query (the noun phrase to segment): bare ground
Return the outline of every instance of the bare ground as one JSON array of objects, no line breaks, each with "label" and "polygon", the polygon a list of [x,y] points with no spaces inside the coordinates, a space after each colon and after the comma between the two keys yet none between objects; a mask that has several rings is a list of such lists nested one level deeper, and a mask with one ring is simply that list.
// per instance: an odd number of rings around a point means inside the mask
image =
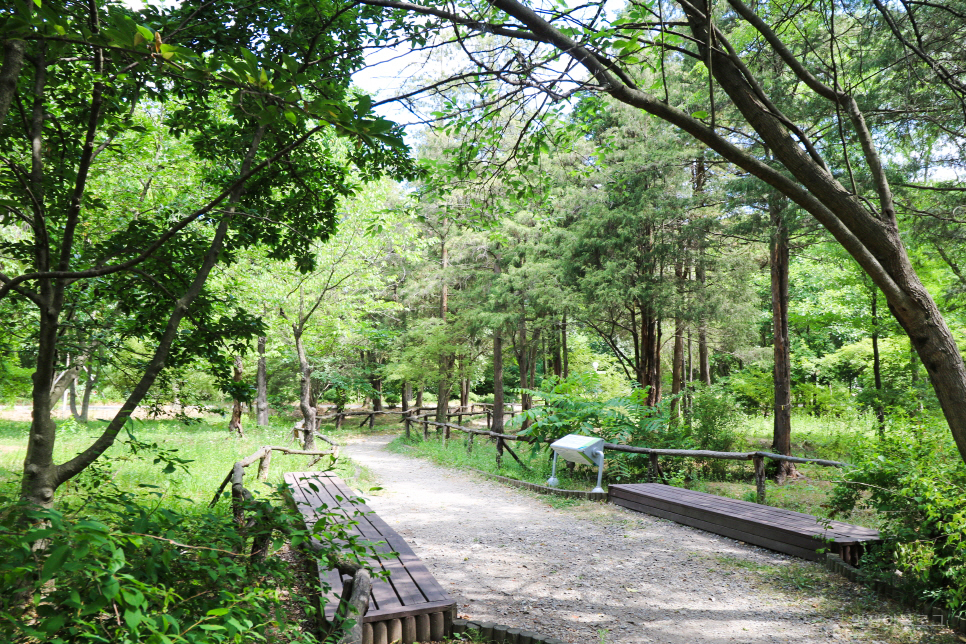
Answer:
[{"label": "bare ground", "polygon": [[667,644],[745,642],[757,644],[852,642],[874,643],[957,642],[964,639],[872,596],[867,590],[807,562],[611,505],[549,499],[383,450],[390,438],[383,436],[353,443],[346,449],[349,457],[375,472],[384,490],[365,495],[371,507],[409,542],[445,588],[457,599],[460,616],[520,627],[576,643]]}]

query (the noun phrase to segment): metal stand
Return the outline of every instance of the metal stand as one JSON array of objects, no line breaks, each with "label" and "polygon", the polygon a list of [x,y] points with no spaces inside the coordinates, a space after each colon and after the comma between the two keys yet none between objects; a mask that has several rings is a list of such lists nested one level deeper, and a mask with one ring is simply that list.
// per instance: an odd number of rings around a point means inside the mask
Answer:
[{"label": "metal stand", "polygon": [[546,482],[549,487],[556,487],[559,485],[559,481],[556,476],[556,470],[558,454],[554,451],[552,466],[552,473],[550,478]]}]

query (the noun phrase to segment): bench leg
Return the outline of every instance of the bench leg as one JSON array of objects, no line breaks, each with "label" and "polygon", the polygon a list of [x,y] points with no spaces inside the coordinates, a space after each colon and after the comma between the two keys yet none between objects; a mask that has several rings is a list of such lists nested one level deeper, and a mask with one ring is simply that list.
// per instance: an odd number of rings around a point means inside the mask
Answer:
[{"label": "bench leg", "polygon": [[387,628],[386,622],[375,622],[372,624],[373,634],[372,639],[374,644],[389,644]]},{"label": "bench leg", "polygon": [[443,613],[441,612],[429,614],[430,624],[430,636],[433,641],[437,641],[442,640],[445,636],[445,629]]},{"label": "bench leg", "polygon": [[367,623],[363,624],[362,635],[362,644],[373,644],[373,629],[371,624]]},{"label": "bench leg", "polygon": [[415,616],[408,616],[402,619],[403,625],[403,636],[402,640],[403,644],[412,644],[417,641],[417,633]]},{"label": "bench leg", "polygon": [[416,615],[416,631],[417,641],[422,642],[427,642],[431,641],[430,620],[429,615],[426,614]]},{"label": "bench leg", "polygon": [[401,619],[393,619],[388,622],[388,639],[390,644],[401,642],[403,639],[403,628]]}]

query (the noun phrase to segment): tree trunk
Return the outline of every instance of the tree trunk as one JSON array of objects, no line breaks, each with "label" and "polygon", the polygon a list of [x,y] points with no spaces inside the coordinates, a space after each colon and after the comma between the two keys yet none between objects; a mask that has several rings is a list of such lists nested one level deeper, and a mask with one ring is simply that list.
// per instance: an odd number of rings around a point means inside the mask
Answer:
[{"label": "tree trunk", "polygon": [[[699,320],[698,329],[699,378],[701,382],[707,385],[711,385],[710,359],[707,338],[707,317],[702,313]],[[703,295],[706,284],[706,277],[702,247],[696,268],[696,278]]]},{"label": "tree trunk", "polygon": [[444,377],[439,381],[437,392],[436,422],[441,423],[449,422],[447,417],[449,398],[452,386],[448,378]]},{"label": "tree trunk", "polygon": [[303,450],[309,451],[315,449],[316,411],[312,404],[311,377],[313,370],[308,361],[303,344],[301,330],[297,325],[293,324],[293,336],[295,341],[297,356],[299,361],[300,379],[300,399],[299,404],[303,419]]},{"label": "tree trunk", "polygon": [[877,311],[877,303],[878,291],[873,285],[871,297],[871,311],[873,331],[871,336],[873,352],[873,367],[874,381],[876,393],[875,408],[877,420],[879,437],[884,437],[885,433],[885,414],[882,395],[883,391],[881,373],[881,365],[878,339],[879,341],[879,319]]},{"label": "tree trunk", "polygon": [[77,377],[75,376],[71,381],[69,387],[69,409],[74,420],[79,420],[80,415],[77,409],[76,400],[76,393]]},{"label": "tree trunk", "polygon": [[672,388],[671,393],[673,397],[672,403],[671,414],[672,418],[680,418],[681,414],[681,401],[678,395],[682,392],[684,376],[684,344],[683,340],[685,324],[683,317],[677,316],[675,319],[675,334],[673,347],[672,368]]},{"label": "tree trunk", "polygon": [[372,397],[372,409],[375,411],[383,411],[382,398],[382,389],[383,385],[382,378],[377,377],[372,379],[372,385],[375,393]]},{"label": "tree trunk", "polygon": [[[232,413],[228,427],[230,433],[234,433],[240,438],[244,438],[244,433],[242,421],[243,405],[241,400],[235,399],[233,405]],[[242,382],[243,372],[243,364],[241,355],[234,356],[234,365],[233,382],[238,383]]]},{"label": "tree trunk", "polygon": [[402,382],[400,387],[401,393],[401,411],[403,412],[403,416],[407,415],[409,410],[409,402],[411,395],[411,387],[410,383],[406,382]]},{"label": "tree trunk", "polygon": [[568,343],[567,320],[566,314],[564,314],[562,318],[562,326],[561,341],[562,345],[563,375],[564,378],[569,378],[569,366]]},{"label": "tree trunk", "polygon": [[91,395],[98,378],[98,373],[93,365],[89,365],[87,372],[87,376],[84,393],[82,399],[81,412],[78,421],[87,424],[89,421],[89,412]]},{"label": "tree trunk", "polygon": [[[498,433],[504,433],[504,386],[503,363],[503,345],[502,330],[498,328],[494,329],[493,348],[494,390],[494,395],[492,421],[491,431]],[[502,442],[498,445],[498,449],[502,447]]]},{"label": "tree trunk", "polygon": [[[788,236],[783,214],[783,199],[773,193],[769,200],[769,209],[772,228],[771,253],[771,292],[773,319],[773,340],[774,362],[773,380],[774,386],[774,425],[772,450],[780,454],[791,455],[791,397],[790,352],[788,330],[788,289],[789,255]],[[781,483],[795,468],[789,463],[783,461],[778,464],[777,482]]]},{"label": "tree trunk", "polygon": [[259,426],[267,426],[269,423],[269,408],[267,396],[267,374],[266,359],[265,355],[267,338],[264,335],[258,338],[257,345],[258,359],[257,363],[256,384],[256,424]]},{"label": "tree trunk", "polygon": [[423,400],[425,388],[424,385],[420,384],[419,388],[418,388],[415,401],[415,405],[418,411],[423,407]]}]

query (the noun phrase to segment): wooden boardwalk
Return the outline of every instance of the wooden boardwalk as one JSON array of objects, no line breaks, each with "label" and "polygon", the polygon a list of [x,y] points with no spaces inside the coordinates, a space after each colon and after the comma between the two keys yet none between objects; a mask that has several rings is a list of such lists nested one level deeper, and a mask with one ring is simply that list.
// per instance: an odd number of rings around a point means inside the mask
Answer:
[{"label": "wooden boardwalk", "polygon": [[840,555],[845,562],[856,565],[865,545],[880,541],[876,530],[835,521],[826,522],[811,515],[660,484],[618,484],[608,486],[609,501],[618,505],[763,547],[812,560],[824,558],[817,550],[822,549]]},{"label": "wooden boardwalk", "polygon": [[[310,528],[317,520],[319,511],[336,513],[359,523],[352,530],[363,538],[376,544],[376,557],[370,561],[376,570],[381,569],[389,572],[389,580],[373,578],[369,609],[363,618],[364,627],[363,644],[387,644],[398,641],[408,644],[420,641],[441,640],[450,630],[456,607],[455,600],[449,597],[404,539],[362,502],[353,503],[349,499],[358,498],[339,477],[315,472],[285,473],[285,480],[297,508]],[[332,586],[325,603],[325,620],[333,620],[343,586],[338,570],[319,570],[320,581]]]}]

